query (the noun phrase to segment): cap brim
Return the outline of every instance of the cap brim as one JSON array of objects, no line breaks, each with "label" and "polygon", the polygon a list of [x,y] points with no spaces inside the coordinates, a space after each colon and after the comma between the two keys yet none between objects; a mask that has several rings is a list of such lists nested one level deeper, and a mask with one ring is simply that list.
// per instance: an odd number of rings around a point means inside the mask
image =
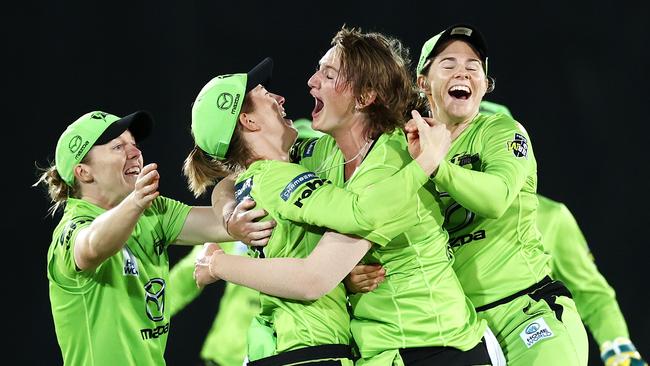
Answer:
[{"label": "cap brim", "polygon": [[154,124],[152,115],[145,111],[137,111],[114,122],[102,133],[96,141],[94,145],[102,145],[121,135],[124,131],[128,129],[134,137],[135,141],[138,142],[143,140],[150,135]]},{"label": "cap brim", "polygon": [[273,66],[273,60],[269,57],[267,57],[247,73],[246,93],[248,92],[257,86],[261,84],[265,87],[269,86],[272,76]]}]

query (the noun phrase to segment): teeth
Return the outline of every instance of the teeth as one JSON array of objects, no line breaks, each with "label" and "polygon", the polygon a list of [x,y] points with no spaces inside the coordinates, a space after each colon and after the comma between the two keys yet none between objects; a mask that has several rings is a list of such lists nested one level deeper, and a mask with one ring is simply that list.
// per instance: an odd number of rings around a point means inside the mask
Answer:
[{"label": "teeth", "polygon": [[470,93],[469,87],[462,85],[454,85],[456,86],[452,86],[449,91],[462,91],[468,93]]},{"label": "teeth", "polygon": [[138,174],[140,173],[140,169],[137,167],[133,167],[135,168],[131,168],[126,171],[126,174]]}]

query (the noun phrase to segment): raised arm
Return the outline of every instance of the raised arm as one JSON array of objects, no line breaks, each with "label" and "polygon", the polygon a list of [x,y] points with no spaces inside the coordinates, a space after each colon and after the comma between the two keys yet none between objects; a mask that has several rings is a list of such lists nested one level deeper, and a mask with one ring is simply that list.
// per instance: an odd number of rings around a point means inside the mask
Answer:
[{"label": "raised arm", "polygon": [[80,270],[91,270],[96,268],[107,259],[120,251],[134,230],[135,226],[144,210],[151,206],[154,199],[159,196],[158,187],[159,176],[156,163],[152,163],[145,166],[140,173],[136,181],[134,191],[115,207],[99,215],[88,227],[80,229],[76,237],[74,247],[74,257],[76,266]]},{"label": "raised arm", "polygon": [[512,120],[512,123],[495,123],[485,130],[482,143],[483,147],[480,158],[482,166],[481,171],[471,170],[447,161],[442,161],[434,178],[436,185],[440,190],[448,192],[454,200],[467,209],[481,216],[489,218],[499,218],[513,202],[531,174],[536,169],[529,140],[523,128]]}]

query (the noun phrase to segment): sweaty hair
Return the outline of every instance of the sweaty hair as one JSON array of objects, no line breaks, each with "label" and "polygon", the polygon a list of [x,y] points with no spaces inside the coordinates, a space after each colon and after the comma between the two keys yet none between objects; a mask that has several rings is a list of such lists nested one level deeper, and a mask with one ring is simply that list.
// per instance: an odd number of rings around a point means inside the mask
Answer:
[{"label": "sweaty hair", "polygon": [[[188,187],[193,194],[197,198],[206,192],[207,188],[214,185],[224,178],[231,174],[245,169],[248,164],[254,160],[253,152],[243,139],[243,128],[237,120],[224,160],[219,160],[205,152],[196,145],[185,159],[183,167],[183,173],[187,179]],[[253,109],[253,104],[247,92],[244,99],[240,113],[250,113]]]},{"label": "sweaty hair", "polygon": [[331,43],[338,48],[341,62],[339,75],[336,81],[337,89],[350,87],[356,100],[364,104],[363,98],[366,93],[376,92],[375,101],[359,110],[365,112],[371,121],[366,128],[365,134],[371,138],[376,138],[383,133],[390,132],[399,127],[403,126],[410,107],[420,104],[418,93],[408,68],[410,62],[409,51],[399,40],[379,33],[363,33],[359,30],[344,27],[336,34]]}]

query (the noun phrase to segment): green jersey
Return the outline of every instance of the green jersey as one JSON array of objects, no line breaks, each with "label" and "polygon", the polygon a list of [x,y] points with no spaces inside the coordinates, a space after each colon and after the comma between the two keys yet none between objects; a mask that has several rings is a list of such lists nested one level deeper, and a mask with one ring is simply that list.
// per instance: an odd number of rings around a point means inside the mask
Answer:
[{"label": "green jersey", "polygon": [[[340,284],[327,294],[316,301],[294,301],[264,294],[259,295],[261,309],[257,321],[265,326],[272,328],[275,335],[275,354],[305,347],[328,344],[350,344],[349,316],[346,307],[346,295],[344,286]],[[244,172],[240,174],[235,185],[236,200],[240,201],[246,197],[250,197],[256,202],[256,206],[265,209],[268,214],[263,220],[274,219],[277,223],[268,242],[262,251],[266,258],[281,257],[303,258],[309,255],[321,237],[322,230],[288,220],[278,212],[278,206],[286,203],[286,194],[282,197],[278,192],[288,189],[286,176],[295,177],[294,168],[299,166],[289,163],[270,160],[256,161]],[[251,361],[273,355],[263,352],[252,354],[248,351]],[[259,340],[249,339],[249,350],[259,348],[254,343]],[[306,180],[314,183],[314,179]]]},{"label": "green jersey", "polygon": [[537,198],[536,193],[536,162],[528,134],[518,122],[503,114],[486,115],[478,114],[465,130],[453,141],[447,156],[448,161],[442,162],[434,179],[444,203],[445,226],[450,236],[450,243],[455,255],[454,268],[465,291],[476,307],[482,306],[506,297],[538,282],[550,273],[549,256],[544,253],[536,225]]},{"label": "green jersey", "polygon": [[[223,366],[241,366],[246,354],[246,337],[247,329],[255,315],[259,313],[260,308],[258,292],[249,288],[231,283],[227,283],[219,304],[218,312],[202,346],[201,355],[202,360],[209,360]],[[200,294],[201,290],[196,285],[193,275],[196,256],[203,250],[202,246],[198,246],[171,268],[168,292],[171,301],[171,313],[172,317]],[[248,248],[240,242],[219,243],[219,245],[226,253],[236,255],[244,255]]]},{"label": "green jersey", "polygon": [[[364,259],[364,263],[379,263],[387,270],[386,279],[375,291],[351,296],[353,315],[351,330],[362,357],[367,358],[386,350],[409,347],[446,346],[467,350],[475,346],[483,335],[486,323],[478,320],[472,305],[465,296],[452,267],[453,259],[448,250],[448,235],[442,228],[443,219],[434,185],[428,179],[422,187],[406,180],[397,181],[390,186],[385,186],[386,178],[395,176],[414,162],[408,153],[406,138],[400,129],[392,133],[382,135],[375,143],[361,164],[348,180],[344,180],[344,157],[331,136],[325,136],[317,140],[307,140],[295,148],[292,157],[301,159],[301,163],[335,185],[357,194],[376,194],[382,198],[373,200],[367,210],[389,212],[391,220],[375,228],[372,235],[363,236],[375,243]],[[339,219],[340,212],[325,209],[310,211],[320,216],[318,224],[339,230],[326,222],[328,218],[333,222]],[[405,201],[400,205],[391,204],[392,198],[405,192],[415,192],[400,198]]]},{"label": "green jersey", "polygon": [[553,277],[564,282],[571,292],[581,317],[590,330],[599,345],[619,337],[629,338],[627,326],[616,299],[614,290],[607,282],[597,268],[585,239],[574,217],[565,205],[542,196],[538,194],[539,204],[537,224],[542,234],[543,245],[547,252],[551,253],[551,261]]},{"label": "green jersey", "polygon": [[166,247],[177,239],[191,207],[165,197],[158,197],[139,219],[132,234],[121,251],[106,260],[94,270],[78,271],[75,263],[73,252],[77,234],[105,210],[86,201],[72,198],[68,199],[62,219],[54,231],[52,242],[48,251],[47,275],[49,280],[50,300],[57,338],[62,351],[65,365],[162,365],[170,319],[165,293],[169,261]]}]

